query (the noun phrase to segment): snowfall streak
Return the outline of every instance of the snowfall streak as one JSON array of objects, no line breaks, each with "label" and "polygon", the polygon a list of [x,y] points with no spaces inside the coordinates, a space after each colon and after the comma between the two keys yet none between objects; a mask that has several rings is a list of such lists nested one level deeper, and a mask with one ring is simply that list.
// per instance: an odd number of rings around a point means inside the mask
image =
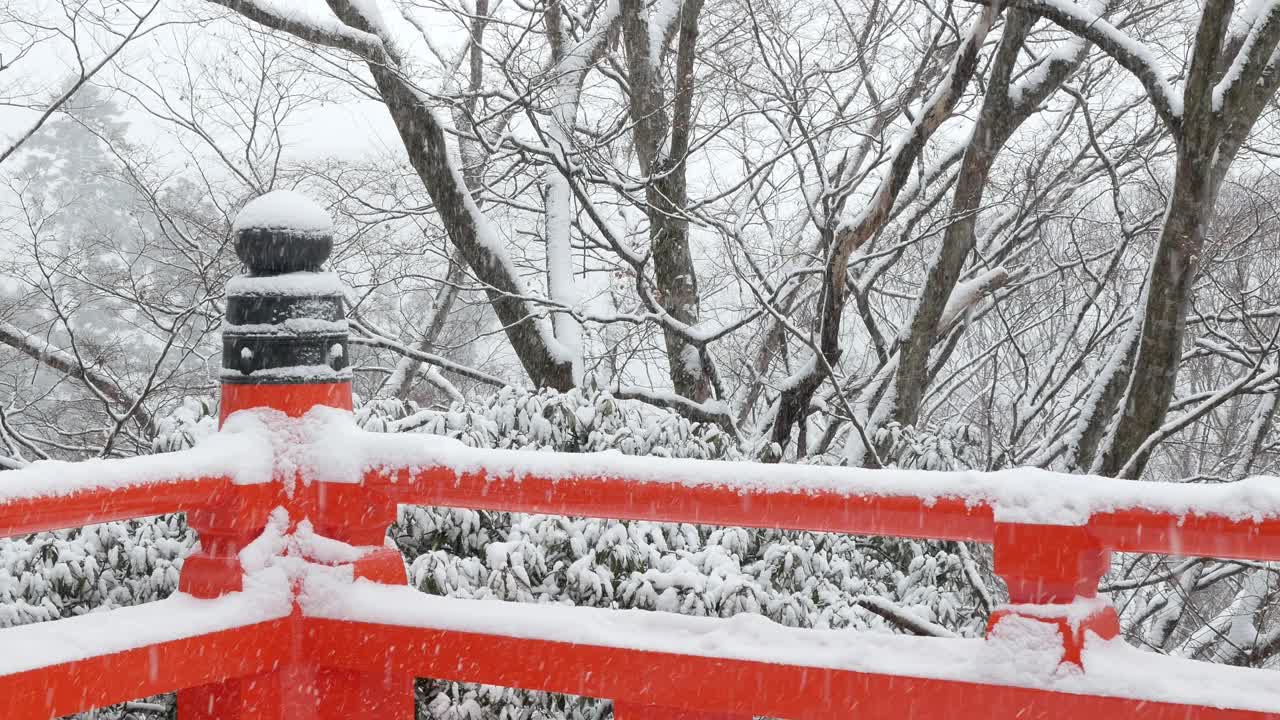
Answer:
[{"label": "snowfall streak", "polygon": [[[620,720],[746,718],[761,714],[786,718],[909,717],[982,718],[1125,717],[1195,719],[1280,718],[1280,687],[1273,672],[1215,665],[1141,652],[1122,643],[1116,611],[1096,593],[1114,551],[1280,561],[1280,491],[1260,481],[1204,488],[1022,472],[994,474],[875,471],[475,450],[425,437],[365,434],[354,426],[341,304],[306,302],[335,295],[329,281],[315,282],[331,247],[328,217],[295,193],[272,193],[249,204],[236,222],[237,249],[257,294],[243,294],[242,311],[254,321],[224,336],[222,431],[191,451],[129,460],[42,464],[0,474],[0,534],[19,534],[182,510],[201,538],[200,550],[185,560],[177,594],[159,602],[0,631],[0,718],[39,720],[175,690],[180,720],[334,720],[357,717],[413,718],[413,678],[423,676],[608,698]],[[759,617],[699,618],[672,614],[439,598],[407,588],[403,558],[382,543],[400,503],[546,513],[989,542],[1012,603],[993,610],[986,639],[946,639],[782,627]],[[328,316],[304,315],[323,304]],[[263,326],[290,326],[293,336]]]}]

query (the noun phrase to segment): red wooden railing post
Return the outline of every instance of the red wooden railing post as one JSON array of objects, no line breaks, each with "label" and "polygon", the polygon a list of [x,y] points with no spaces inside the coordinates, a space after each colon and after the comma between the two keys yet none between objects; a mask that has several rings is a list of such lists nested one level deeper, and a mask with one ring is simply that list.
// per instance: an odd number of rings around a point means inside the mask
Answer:
[{"label": "red wooden railing post", "polygon": [[[241,410],[274,410],[296,418],[321,405],[352,410],[352,388],[347,362],[348,341],[341,285],[333,274],[319,272],[333,247],[328,214],[307,200],[289,192],[275,192],[249,203],[236,220],[236,250],[249,272],[228,284],[223,344],[221,421]],[[237,554],[261,532],[275,506],[285,507],[293,526],[308,518],[319,534],[353,544],[373,546],[355,566],[355,575],[383,582],[407,582],[401,555],[381,546],[387,526],[395,519],[396,504],[359,485],[304,484],[296,477],[276,477],[270,484],[234,486],[188,518],[201,537],[201,550],[186,561],[180,583],[181,589],[199,597],[214,597],[241,589],[243,571]],[[287,662],[273,672],[179,691],[180,720],[324,720],[362,716],[408,720],[413,716],[412,677],[328,669],[305,653],[302,616],[295,608]]]},{"label": "red wooden railing post", "polygon": [[[319,534],[360,548],[365,552],[352,564],[354,577],[384,584],[407,584],[407,577],[403,557],[398,549],[383,546],[388,526],[395,520],[398,504],[384,493],[364,485],[318,482],[309,488],[308,499],[314,530]],[[321,703],[320,719],[327,720],[346,720],[357,717],[384,718],[391,720],[411,720],[415,714],[412,676],[392,672],[389,668],[384,672],[361,672],[323,666],[318,672],[316,690]]]},{"label": "red wooden railing post", "polygon": [[1086,526],[1065,526],[1010,523],[996,523],[994,542],[994,571],[1007,582],[1011,604],[996,609],[990,616],[987,635],[994,633],[1001,622],[1011,617],[1029,618],[1056,626],[1063,640],[1063,662],[1081,665],[1081,655],[1087,633],[1091,632],[1106,640],[1119,635],[1118,616],[1109,603],[1096,600],[1099,581],[1110,567],[1110,551],[1102,546]]}]

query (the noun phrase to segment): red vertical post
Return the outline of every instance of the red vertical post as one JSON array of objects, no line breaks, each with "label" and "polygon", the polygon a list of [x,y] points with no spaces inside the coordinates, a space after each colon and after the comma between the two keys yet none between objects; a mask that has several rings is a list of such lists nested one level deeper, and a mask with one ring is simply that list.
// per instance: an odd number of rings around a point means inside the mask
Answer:
[{"label": "red vertical post", "polygon": [[[317,482],[306,490],[314,529],[319,534],[361,548],[364,554],[352,564],[355,578],[386,584],[407,584],[407,577],[403,557],[398,549],[384,547],[387,528],[395,519],[398,504],[384,494],[361,485]],[[358,717],[410,720],[415,716],[413,677],[392,672],[363,672],[321,667],[316,678],[317,695],[321,698],[319,719],[324,720],[347,720]]]},{"label": "red vertical post", "polygon": [[1008,617],[1024,617],[1056,626],[1062,638],[1064,649],[1063,662],[1081,665],[1081,656],[1087,633],[1091,632],[1103,639],[1111,639],[1119,634],[1118,616],[1110,603],[1096,602],[1098,583],[1110,567],[1110,551],[1102,546],[1086,526],[1062,526],[1007,523],[997,523],[994,542],[994,571],[1007,582],[1011,604],[996,609],[991,615],[988,626],[988,636]]},{"label": "red vertical post", "polygon": [[[352,392],[342,286],[335,275],[320,271],[332,248],[332,230],[328,213],[297,193],[276,191],[250,202],[235,222],[236,251],[249,273],[228,283],[223,343],[221,422],[240,410],[268,410],[299,418],[318,405],[352,410]],[[212,499],[209,507],[189,514],[189,522],[201,537],[201,550],[185,562],[180,589],[205,599],[241,589],[243,571],[237,554],[262,531],[272,510],[279,505],[287,510],[292,524],[309,518],[320,534],[357,545],[377,545],[356,566],[356,575],[384,582],[406,582],[401,555],[380,546],[387,527],[394,519],[397,505],[353,484],[336,493],[327,491],[323,482],[308,486],[293,483],[294,478],[277,477],[268,485],[232,486],[225,495]],[[178,704],[180,720],[323,720],[362,716],[407,720],[413,717],[412,677],[329,670],[304,652],[301,616],[296,610],[287,663],[273,672],[179,691]]]}]

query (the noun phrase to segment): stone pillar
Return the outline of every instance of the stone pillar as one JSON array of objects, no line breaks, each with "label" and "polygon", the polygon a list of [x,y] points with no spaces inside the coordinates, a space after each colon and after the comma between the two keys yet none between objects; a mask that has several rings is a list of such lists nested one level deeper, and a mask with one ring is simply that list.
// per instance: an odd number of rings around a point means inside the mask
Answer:
[{"label": "stone pillar", "polygon": [[[277,410],[296,418],[318,404],[350,410],[352,406],[350,374],[347,368],[347,335],[341,284],[335,274],[319,272],[332,249],[332,225],[327,213],[303,196],[289,191],[278,191],[256,198],[242,210],[235,224],[235,250],[249,272],[228,282],[223,337],[221,423],[236,411],[260,408]],[[180,580],[180,590],[205,599],[241,589],[240,550],[260,533],[272,508],[282,505],[292,511],[292,499],[284,493],[280,477],[268,485],[234,486],[206,507],[188,514],[189,524],[200,533],[201,550],[186,560]]]},{"label": "stone pillar", "polygon": [[332,232],[327,214],[304,197],[285,191],[262,196],[245,207],[237,221],[235,250],[249,272],[229,282],[226,295],[226,323],[223,330],[222,419],[239,410],[250,408],[272,408],[297,418],[319,404],[350,410],[352,403],[343,285],[334,273],[320,272],[332,249]]},{"label": "stone pillar", "polygon": [[[223,333],[221,423],[240,410],[267,409],[297,418],[320,405],[351,411],[352,391],[342,284],[335,274],[321,271],[334,245],[329,214],[305,197],[290,191],[276,191],[255,199],[242,210],[235,223],[235,249],[248,272],[228,283]],[[214,498],[209,507],[189,514],[189,522],[201,537],[201,551],[187,560],[180,581],[180,590],[206,599],[241,590],[243,573],[237,554],[261,532],[274,507],[285,507],[293,527],[308,518],[318,534],[359,546],[370,546],[353,568],[355,575],[381,582],[406,583],[403,560],[398,551],[381,546],[387,526],[395,519],[396,503],[360,485],[315,482],[308,484],[278,473],[268,485],[232,486],[224,497]],[[305,652],[305,620],[296,608],[291,621],[289,662],[271,673],[179,691],[180,720],[327,720],[331,718],[366,717],[411,720],[414,714],[412,677],[333,670]]]}]

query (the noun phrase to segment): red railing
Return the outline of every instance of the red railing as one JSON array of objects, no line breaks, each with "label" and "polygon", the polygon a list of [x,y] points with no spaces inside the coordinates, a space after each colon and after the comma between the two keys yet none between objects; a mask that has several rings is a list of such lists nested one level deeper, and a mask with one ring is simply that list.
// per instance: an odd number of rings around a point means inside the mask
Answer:
[{"label": "red railing", "polygon": [[[1167,658],[1123,645],[1114,608],[1095,594],[1113,551],[1280,561],[1280,490],[1258,482],[1212,487],[1128,482],[1030,472],[1001,474],[917,473],[479,450],[425,437],[365,434],[354,427],[349,382],[335,366],[336,377],[257,384],[229,375],[223,393],[224,428],[213,444],[157,458],[37,466],[0,474],[0,534],[8,535],[184,510],[202,543],[181,571],[180,594],[158,603],[0,631],[0,715],[7,720],[48,718],[162,692],[177,691],[181,720],[413,718],[412,678],[429,677],[609,698],[619,718],[876,717],[1071,717],[1280,718],[1280,686],[1274,673]],[[422,595],[407,586],[402,556],[384,546],[385,531],[402,503],[616,518],[973,541],[993,544],[996,573],[1007,581],[1012,604],[994,611],[985,641],[784,628],[757,618],[689,618],[661,613],[459,600]],[[224,362],[234,365],[252,339],[228,333]]]},{"label": "red railing", "polygon": [[[1237,708],[1209,708],[1224,693],[1204,678],[1230,675],[1263,688],[1272,675],[1103,647],[1101,662],[1171,663],[1149,696],[1109,673],[1092,684],[1086,634],[1115,637],[1114,613],[1105,603],[1087,604],[1113,550],[1265,560],[1280,558],[1276,496],[1255,485],[1197,488],[1076,478],[918,474],[915,479],[938,494],[905,494],[894,473],[651,459],[642,466],[615,456],[557,456],[467,449],[418,436],[376,436],[355,431],[349,413],[323,409],[312,412],[293,437],[311,433],[289,456],[290,477],[246,478],[236,457],[260,452],[247,429],[228,437],[221,466],[206,453],[176,454],[166,462],[201,464],[227,479],[151,480],[43,496],[24,470],[0,475],[0,527],[26,532],[136,514],[186,510],[202,533],[216,538],[184,570],[183,589],[208,600],[186,598],[0,632],[5,648],[38,648],[46,660],[0,675],[5,718],[44,718],[154,693],[179,689],[182,718],[307,718],[373,710],[411,718],[409,678],[421,676],[606,697],[626,716],[845,717],[851,710],[905,717],[904,707],[954,716],[967,706],[983,717],[1143,711],[1143,717],[1261,717],[1267,708],[1255,687]],[[992,630],[1012,612],[1032,615],[1061,633],[1064,661],[1084,665],[1074,682],[1025,687],[968,641],[879,636],[735,625],[736,621],[428,598],[404,585],[403,562],[380,543],[398,503],[990,542],[1015,602],[1043,605],[999,610]],[[284,598],[244,584],[240,552],[260,536],[274,507],[285,507],[295,520],[276,532],[296,534],[304,516],[318,533],[350,543],[340,551],[296,558],[308,567],[350,567],[352,576],[382,581],[378,586],[304,574],[290,579],[303,592]],[[1035,512],[1068,518],[1085,513],[1083,525],[1050,525],[1000,520],[1021,513],[1026,482],[1046,482]],[[344,472],[299,462],[313,450],[323,458],[336,446],[352,458]],[[1134,505],[1094,512],[1088,502],[1114,506],[1103,491],[1111,484]],[[1181,503],[1199,500],[1200,512],[1174,515],[1164,494]],[[1225,514],[1254,503],[1259,518],[1243,520]],[[329,482],[319,477],[357,472],[360,482]],[[92,649],[93,627],[110,628],[99,650]],[[1166,685],[1182,673],[1184,693],[1168,696]],[[117,477],[137,460],[106,463]],[[708,647],[682,639],[721,636]],[[612,477],[597,474],[611,465],[620,468]],[[581,628],[609,628],[597,638]],[[727,642],[737,628],[747,639]],[[1102,488],[1071,489],[1072,481]],[[541,475],[519,474],[526,464]]]}]

